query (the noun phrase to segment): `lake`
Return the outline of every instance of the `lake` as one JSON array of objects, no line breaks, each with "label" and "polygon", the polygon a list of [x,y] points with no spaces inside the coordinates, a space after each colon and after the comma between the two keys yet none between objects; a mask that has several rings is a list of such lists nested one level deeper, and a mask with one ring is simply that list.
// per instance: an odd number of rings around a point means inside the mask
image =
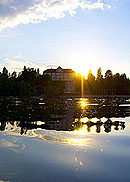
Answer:
[{"label": "lake", "polygon": [[130,103],[130,99],[120,98],[97,98],[86,98],[52,99],[54,98],[46,99],[42,98],[36,99],[35,98],[31,99],[7,98],[0,98],[0,182],[11,182],[68,182],[130,182]]}]

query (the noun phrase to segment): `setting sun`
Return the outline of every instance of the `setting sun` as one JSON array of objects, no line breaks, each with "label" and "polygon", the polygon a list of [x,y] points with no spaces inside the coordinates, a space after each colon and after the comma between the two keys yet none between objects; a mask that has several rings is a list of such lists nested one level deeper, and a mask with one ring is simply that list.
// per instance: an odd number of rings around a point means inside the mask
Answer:
[{"label": "setting sun", "polygon": [[75,71],[79,74],[83,75],[83,76],[87,77],[87,75],[89,71],[88,65],[84,62],[80,62],[80,64],[75,64],[72,66]]}]

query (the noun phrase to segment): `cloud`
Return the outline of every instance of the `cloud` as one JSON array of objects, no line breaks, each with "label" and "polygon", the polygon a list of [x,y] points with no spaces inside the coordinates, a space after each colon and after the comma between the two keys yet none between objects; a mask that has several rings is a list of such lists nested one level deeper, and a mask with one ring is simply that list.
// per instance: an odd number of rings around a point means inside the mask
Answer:
[{"label": "cloud", "polygon": [[92,3],[90,2],[83,4],[83,8],[86,8],[90,10],[95,9],[99,9],[104,10],[104,3],[99,1]]},{"label": "cloud", "polygon": [[13,27],[19,24],[35,23],[39,23],[42,21],[49,20],[47,19],[53,18],[57,19],[62,18],[68,13],[73,16],[76,12],[77,7],[78,8],[91,10],[92,9],[97,9],[97,8],[102,10],[105,8],[110,8],[110,5],[104,4],[102,1],[98,0],[97,1],[93,0],[45,0],[0,0],[0,30],[2,30],[7,27]]},{"label": "cloud", "polygon": [[14,37],[19,36],[23,36],[23,34],[19,33],[14,33],[8,34],[4,32],[3,31],[0,35],[0,39],[5,39]]},{"label": "cloud", "polygon": [[21,72],[19,71],[23,70],[24,66],[33,68],[37,69],[39,67],[37,65],[27,60],[22,60],[10,59],[6,58],[3,62],[3,66],[4,66],[11,72],[16,71],[17,72]]},{"label": "cloud", "polygon": [[[39,68],[41,73],[43,73],[41,72],[47,68],[46,65],[39,65],[35,64],[32,62],[26,59],[22,60],[22,56],[21,56],[19,52],[18,56],[15,57],[11,59],[8,58],[4,59],[2,64],[0,64],[0,68],[1,72],[4,66],[5,67],[9,70],[9,72],[13,73],[11,72],[16,71],[18,73],[22,71],[24,67],[25,66],[31,68],[35,68],[35,69]],[[20,58],[21,58],[21,59],[17,59]]]},{"label": "cloud", "polygon": [[64,64],[59,64],[58,62],[54,64],[51,61],[50,64],[44,62],[44,65],[43,62],[38,62],[37,64],[33,63],[34,62],[27,59],[20,53],[19,54],[11,58],[5,58],[3,59],[1,64],[0,65],[0,72],[2,72],[4,66],[5,67],[6,67],[9,72],[11,73],[15,71],[18,73],[22,71],[25,65],[28,69],[28,67],[31,68],[38,69],[38,68],[40,69],[40,73],[42,74],[44,70],[48,69],[49,68],[56,68],[60,65],[62,66],[60,67],[67,68],[68,68],[68,66]]}]

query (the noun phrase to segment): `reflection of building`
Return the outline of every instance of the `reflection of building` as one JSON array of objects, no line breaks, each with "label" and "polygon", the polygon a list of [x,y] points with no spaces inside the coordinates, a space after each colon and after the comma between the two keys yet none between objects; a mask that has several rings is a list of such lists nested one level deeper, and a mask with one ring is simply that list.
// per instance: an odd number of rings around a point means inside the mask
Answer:
[{"label": "reflection of building", "polygon": [[76,73],[71,69],[62,69],[60,66],[56,69],[48,69],[43,72],[44,75],[50,75],[50,76],[53,82],[54,81],[64,81],[65,85],[65,92],[75,92],[75,81]]}]

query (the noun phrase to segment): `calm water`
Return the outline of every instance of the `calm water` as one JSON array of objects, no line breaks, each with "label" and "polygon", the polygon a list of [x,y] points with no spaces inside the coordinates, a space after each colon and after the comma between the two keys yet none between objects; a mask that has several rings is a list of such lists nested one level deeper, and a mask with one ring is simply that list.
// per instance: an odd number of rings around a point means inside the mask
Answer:
[{"label": "calm water", "polygon": [[52,99],[48,100],[42,99],[22,100],[14,98],[1,98],[0,101],[0,181],[19,182],[90,182],[130,182],[130,111],[130,100],[122,98],[118,99]]}]

